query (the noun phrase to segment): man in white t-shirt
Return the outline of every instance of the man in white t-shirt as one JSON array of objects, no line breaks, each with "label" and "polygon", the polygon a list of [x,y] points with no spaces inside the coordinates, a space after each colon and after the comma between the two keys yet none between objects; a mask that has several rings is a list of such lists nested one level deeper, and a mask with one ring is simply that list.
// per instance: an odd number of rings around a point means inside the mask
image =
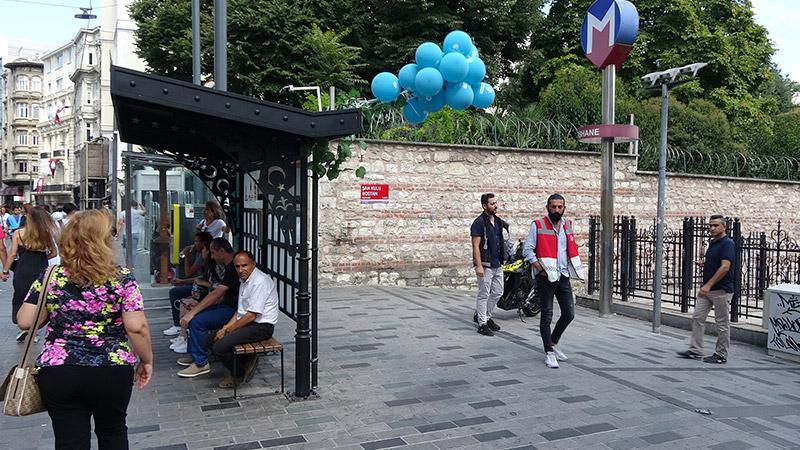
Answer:
[{"label": "man in white t-shirt", "polygon": [[[234,265],[240,279],[237,313],[216,333],[212,351],[231,373],[218,386],[222,388],[232,388],[236,384],[250,378],[257,364],[257,356],[233,356],[233,347],[240,344],[257,342],[271,338],[278,318],[278,294],[274,283],[269,276],[257,268],[253,255],[247,251],[239,251],[234,257]],[[236,373],[233,373],[234,358],[236,358]]]},{"label": "man in white t-shirt", "polygon": [[[138,244],[144,224],[145,212],[143,208],[138,202],[132,202],[131,209],[131,215],[132,219],[131,224],[131,230],[132,250],[135,255],[138,248]],[[123,210],[120,214],[117,226],[117,234],[115,238],[116,240],[120,235],[124,237],[126,232],[125,229],[126,211]],[[124,246],[128,243],[123,239]]]}]

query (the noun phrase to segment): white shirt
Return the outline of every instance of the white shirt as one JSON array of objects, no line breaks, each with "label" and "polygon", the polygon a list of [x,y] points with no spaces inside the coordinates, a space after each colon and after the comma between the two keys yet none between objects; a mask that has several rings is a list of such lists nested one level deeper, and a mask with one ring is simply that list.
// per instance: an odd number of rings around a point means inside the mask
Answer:
[{"label": "white shirt", "polygon": [[207,232],[211,234],[212,238],[219,238],[224,236],[224,230],[226,226],[225,222],[221,219],[216,219],[208,225],[205,219],[201,222],[201,231]]},{"label": "white shirt", "polygon": [[[131,228],[131,234],[137,234],[141,232],[143,227],[144,219],[144,211],[137,208],[132,208],[131,211],[132,215]],[[124,223],[126,219],[126,211],[122,211],[120,216]]]},{"label": "white shirt", "polygon": [[257,314],[255,321],[257,323],[269,323],[274,325],[277,321],[278,317],[278,294],[274,283],[270,277],[256,267],[247,280],[241,281],[239,289],[238,306],[236,315],[238,320],[248,312],[252,312]]}]

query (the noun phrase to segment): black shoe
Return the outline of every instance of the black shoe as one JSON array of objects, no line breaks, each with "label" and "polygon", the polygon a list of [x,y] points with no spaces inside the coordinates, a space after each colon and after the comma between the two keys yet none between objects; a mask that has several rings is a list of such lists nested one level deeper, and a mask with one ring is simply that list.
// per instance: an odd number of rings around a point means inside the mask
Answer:
[{"label": "black shoe", "polygon": [[703,355],[687,350],[688,351],[678,352],[678,356],[685,358],[692,359],[701,359]]},{"label": "black shoe", "polygon": [[23,342],[27,338],[28,332],[29,331],[22,330],[24,331],[20,331],[16,337],[16,341],[19,342]]},{"label": "black shoe", "polygon": [[495,323],[492,319],[489,319],[487,323],[487,326],[493,331],[500,331],[500,326]]},{"label": "black shoe", "polygon": [[477,312],[476,312],[473,317],[473,320],[477,325],[478,321],[478,317]]},{"label": "black shoe", "polygon": [[727,359],[715,353],[709,357],[703,358],[704,363],[724,364],[727,362]]},{"label": "black shoe", "polygon": [[494,334],[487,324],[483,325],[478,328],[478,333],[487,336],[494,336]]}]

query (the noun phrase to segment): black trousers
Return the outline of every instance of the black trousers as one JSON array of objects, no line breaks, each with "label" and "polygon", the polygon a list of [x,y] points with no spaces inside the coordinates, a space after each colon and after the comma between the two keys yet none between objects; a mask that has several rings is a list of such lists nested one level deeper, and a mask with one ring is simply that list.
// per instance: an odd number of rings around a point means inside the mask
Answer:
[{"label": "black trousers", "polygon": [[55,438],[55,450],[89,450],[91,438],[91,418],[94,417],[94,428],[99,450],[128,450],[128,442],[126,421],[127,409],[132,391],[134,370],[132,366],[102,366],[96,367],[74,366],[41,367],[37,379],[43,400],[52,422]]},{"label": "black trousers", "polygon": [[257,342],[271,338],[274,330],[274,325],[267,323],[251,323],[245,327],[235,330],[213,344],[212,351],[234,377],[241,378],[244,374],[244,366],[256,356],[244,355],[236,357],[236,373],[233,373],[233,364],[234,358],[233,351],[233,347],[240,344]]},{"label": "black trousers", "polygon": [[[569,324],[574,318],[574,300],[569,277],[561,276],[559,280],[555,282],[550,282],[546,275],[537,277],[538,290],[541,302],[540,331],[545,352],[551,352],[553,346],[559,342],[561,336]],[[557,299],[561,314],[551,334],[551,323],[553,315],[553,301],[554,297]]]}]

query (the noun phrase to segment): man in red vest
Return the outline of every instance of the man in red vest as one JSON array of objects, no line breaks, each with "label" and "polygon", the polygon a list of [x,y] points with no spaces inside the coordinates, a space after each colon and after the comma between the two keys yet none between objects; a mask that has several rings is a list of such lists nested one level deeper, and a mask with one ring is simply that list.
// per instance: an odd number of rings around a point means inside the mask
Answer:
[{"label": "man in red vest", "polygon": [[[564,197],[559,194],[553,194],[548,198],[546,208],[548,215],[533,221],[523,249],[523,257],[532,264],[537,284],[541,303],[540,332],[546,354],[545,363],[549,368],[559,368],[558,361],[563,361],[568,359],[557,345],[563,333],[574,317],[574,300],[570,282],[572,278],[584,279],[582,267],[573,231],[572,221],[563,217],[565,206]],[[558,302],[561,314],[551,334],[551,326],[554,295]]]}]

